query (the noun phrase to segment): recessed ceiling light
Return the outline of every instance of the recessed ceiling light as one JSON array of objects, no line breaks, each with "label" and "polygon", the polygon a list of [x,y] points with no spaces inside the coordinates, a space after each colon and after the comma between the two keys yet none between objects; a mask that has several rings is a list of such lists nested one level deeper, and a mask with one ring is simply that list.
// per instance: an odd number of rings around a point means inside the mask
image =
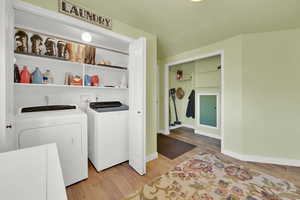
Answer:
[{"label": "recessed ceiling light", "polygon": [[205,0],[189,0],[192,2],[203,2]]},{"label": "recessed ceiling light", "polygon": [[86,32],[84,32],[83,34],[82,32],[81,39],[85,42],[91,42],[92,41],[92,37],[90,33]]}]

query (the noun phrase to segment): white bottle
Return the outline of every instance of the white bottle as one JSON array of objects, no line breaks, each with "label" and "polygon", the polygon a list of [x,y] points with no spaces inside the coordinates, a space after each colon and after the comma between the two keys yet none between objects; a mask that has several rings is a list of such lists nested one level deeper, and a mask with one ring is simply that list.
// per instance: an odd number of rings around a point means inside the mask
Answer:
[{"label": "white bottle", "polygon": [[52,73],[51,74],[50,70],[46,70],[46,72],[44,74],[44,84],[53,84],[54,83],[54,79]]}]

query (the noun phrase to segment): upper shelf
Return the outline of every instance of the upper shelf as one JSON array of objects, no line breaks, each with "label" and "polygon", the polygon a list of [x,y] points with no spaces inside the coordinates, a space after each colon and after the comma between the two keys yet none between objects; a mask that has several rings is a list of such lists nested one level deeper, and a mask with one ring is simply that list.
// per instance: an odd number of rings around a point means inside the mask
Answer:
[{"label": "upper shelf", "polygon": [[68,85],[52,84],[33,84],[19,83],[15,83],[13,84],[17,87],[51,87],[68,88],[78,88],[95,89],[100,89],[117,90],[128,90],[128,88],[114,87],[96,86],[84,86],[78,85],[80,86],[72,85]]},{"label": "upper shelf", "polygon": [[23,57],[37,57],[43,59],[47,59],[56,60],[62,62],[70,63],[80,65],[85,65],[93,67],[95,67],[95,68],[99,66],[100,67],[110,68],[114,69],[127,70],[127,68],[126,67],[110,65],[106,65],[100,64],[94,65],[82,63],[72,62],[68,60],[62,58],[56,57],[47,56],[43,55],[39,55],[30,53],[25,53],[15,52],[15,56],[16,55]]},{"label": "upper shelf", "polygon": [[99,64],[95,65],[89,64],[84,64],[88,67],[97,68],[108,68],[122,70],[127,70],[127,68],[125,67],[116,66],[110,65]]}]

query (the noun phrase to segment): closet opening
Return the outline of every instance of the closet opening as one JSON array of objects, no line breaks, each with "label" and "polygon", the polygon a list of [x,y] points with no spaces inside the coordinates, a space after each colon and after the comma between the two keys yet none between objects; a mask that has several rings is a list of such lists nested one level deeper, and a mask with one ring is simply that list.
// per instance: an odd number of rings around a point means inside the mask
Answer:
[{"label": "closet opening", "polygon": [[171,130],[183,127],[193,129],[194,133],[197,134],[219,139],[222,139],[223,115],[223,99],[224,93],[223,89],[224,57],[224,51],[219,51],[214,53],[166,64],[165,69],[165,128],[164,133],[169,135]]}]

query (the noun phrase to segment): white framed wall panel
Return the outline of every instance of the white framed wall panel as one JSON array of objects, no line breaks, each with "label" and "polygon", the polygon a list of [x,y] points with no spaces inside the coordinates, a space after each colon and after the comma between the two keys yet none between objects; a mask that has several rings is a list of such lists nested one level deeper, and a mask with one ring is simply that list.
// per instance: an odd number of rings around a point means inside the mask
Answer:
[{"label": "white framed wall panel", "polygon": [[[207,93],[203,92],[198,92],[200,93],[196,93],[196,100],[195,105],[196,103],[195,109],[196,109],[195,113],[196,117],[195,117],[197,125],[202,127],[214,129],[219,129],[220,127],[220,93],[216,92]],[[200,96],[216,96],[216,126],[212,126],[206,125],[200,123],[201,118],[200,117],[200,109],[199,105],[201,100],[200,101]]]}]

